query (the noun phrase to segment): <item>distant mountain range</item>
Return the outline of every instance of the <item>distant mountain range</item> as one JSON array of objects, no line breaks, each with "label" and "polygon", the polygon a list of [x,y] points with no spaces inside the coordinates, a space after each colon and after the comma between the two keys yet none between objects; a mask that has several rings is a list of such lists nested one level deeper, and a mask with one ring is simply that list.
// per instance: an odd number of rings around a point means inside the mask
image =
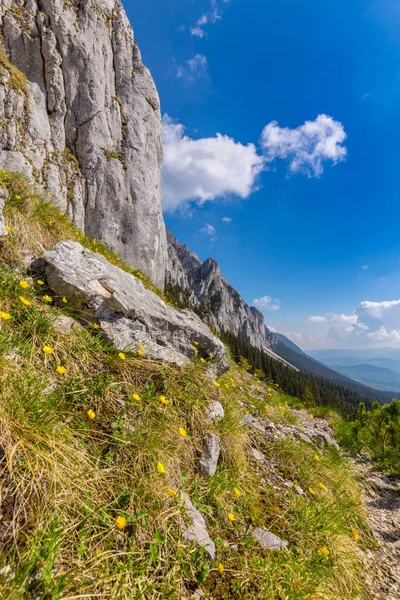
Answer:
[{"label": "distant mountain range", "polygon": [[321,350],[308,352],[311,357],[323,363],[332,369],[354,380],[382,391],[392,391],[400,393],[400,349],[394,348],[376,348],[374,349],[342,350]]}]

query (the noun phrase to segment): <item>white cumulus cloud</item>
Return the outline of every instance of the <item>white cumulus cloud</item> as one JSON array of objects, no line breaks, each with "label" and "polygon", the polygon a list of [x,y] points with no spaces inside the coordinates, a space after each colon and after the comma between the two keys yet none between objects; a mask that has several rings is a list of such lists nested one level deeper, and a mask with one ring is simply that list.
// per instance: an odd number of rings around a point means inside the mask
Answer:
[{"label": "white cumulus cloud", "polygon": [[258,299],[258,298],[254,299],[253,302],[254,306],[255,306],[264,310],[269,311],[276,311],[280,309],[281,308],[280,303],[280,301],[269,296],[264,296],[264,297]]},{"label": "white cumulus cloud", "polygon": [[335,164],[345,159],[347,152],[346,147],[342,145],[347,136],[341,123],[324,114],[320,114],[314,121],[307,121],[302,125],[296,128],[280,127],[276,121],[272,121],[264,128],[261,138],[261,144],[265,154],[265,160],[271,162],[277,158],[290,160],[290,172],[295,173],[303,173],[310,177],[318,177],[322,174],[324,163],[328,161]]},{"label": "white cumulus cloud", "polygon": [[308,319],[309,322],[318,323],[323,323],[327,321],[327,318],[324,316],[309,316]]},{"label": "white cumulus cloud", "polygon": [[233,219],[229,217],[222,217],[222,221],[226,223],[231,223]]},{"label": "white cumulus cloud", "polygon": [[175,122],[166,115],[163,120],[164,146],[163,185],[163,202],[165,211],[172,211],[184,203],[193,200],[200,204],[234,194],[242,198],[247,198],[256,187],[256,181],[258,176],[264,168],[262,158],[258,156],[255,146],[251,144],[244,145],[228,136],[217,133],[216,137],[193,139],[187,136],[183,125]]}]

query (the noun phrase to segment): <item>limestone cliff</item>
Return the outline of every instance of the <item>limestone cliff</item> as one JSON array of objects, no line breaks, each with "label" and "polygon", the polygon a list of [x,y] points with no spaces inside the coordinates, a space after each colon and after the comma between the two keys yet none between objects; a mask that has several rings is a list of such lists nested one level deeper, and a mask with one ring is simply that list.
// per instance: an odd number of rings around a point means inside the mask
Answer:
[{"label": "limestone cliff", "polygon": [[242,337],[251,344],[272,354],[272,349],[278,342],[277,336],[265,326],[263,314],[258,310],[246,304],[239,294],[230,284],[222,274],[218,264],[215,260],[209,258],[202,263],[196,254],[192,253],[187,246],[180,243],[168,229],[167,232],[168,250],[167,273],[166,278],[168,283],[179,287],[178,293],[187,304],[204,312],[205,319],[218,330],[224,329]]},{"label": "limestone cliff", "polygon": [[163,287],[165,273],[166,241],[161,202],[162,135],[159,100],[152,77],[143,63],[128,20],[120,0],[0,0],[0,22],[2,41],[0,52],[0,167],[28,172],[42,185],[61,210],[66,212],[80,229],[112,246],[125,260],[149,275],[157,286]]}]

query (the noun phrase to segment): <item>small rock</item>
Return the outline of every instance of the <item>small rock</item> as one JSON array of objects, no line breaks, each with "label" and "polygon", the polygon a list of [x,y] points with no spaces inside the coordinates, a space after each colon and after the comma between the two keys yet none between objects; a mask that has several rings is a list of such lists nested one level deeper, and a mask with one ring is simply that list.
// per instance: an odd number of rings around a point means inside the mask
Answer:
[{"label": "small rock", "polygon": [[0,189],[0,237],[4,237],[8,235],[8,232],[6,228],[5,230],[5,226],[3,212],[5,202],[8,196],[8,192],[4,189]]},{"label": "small rock", "polygon": [[200,512],[195,508],[187,495],[182,492],[181,496],[184,502],[187,514],[191,521],[191,525],[184,531],[183,536],[184,540],[188,542],[194,541],[207,552],[212,561],[215,557],[215,544],[211,539],[206,528],[206,524],[204,519]]},{"label": "small rock", "polygon": [[278,537],[266,529],[257,527],[252,531],[252,538],[257,541],[263,549],[270,550],[280,550],[285,549],[288,545],[286,541],[283,541]]},{"label": "small rock", "polygon": [[210,434],[203,442],[203,453],[200,459],[200,469],[203,474],[211,477],[215,475],[217,467],[220,451],[219,437],[214,434]]},{"label": "small rock", "polygon": [[252,415],[248,414],[247,414],[243,416],[242,421],[245,425],[249,426],[252,429],[261,433],[265,433],[266,432],[265,427],[261,424],[257,418]]},{"label": "small rock", "polygon": [[66,316],[57,316],[53,323],[53,329],[57,332],[61,334],[69,334],[74,323],[73,319],[70,318]]},{"label": "small rock", "polygon": [[267,463],[267,460],[265,456],[259,451],[255,448],[250,448],[249,453],[249,455],[259,462],[265,464]]},{"label": "small rock", "polygon": [[212,423],[216,423],[224,418],[224,409],[222,405],[219,401],[214,401],[210,403],[209,404],[207,408],[207,418],[208,422]]},{"label": "small rock", "polygon": [[6,355],[5,356],[4,358],[9,361],[11,361],[17,363],[21,362],[21,357],[16,351],[12,351]]},{"label": "small rock", "polygon": [[0,577],[2,577],[7,580],[12,580],[15,578],[15,574],[12,569],[10,565],[6,565],[6,566],[0,569]]},{"label": "small rock", "polygon": [[200,600],[204,598],[205,598],[205,594],[201,589],[197,589],[191,597],[191,600]]}]

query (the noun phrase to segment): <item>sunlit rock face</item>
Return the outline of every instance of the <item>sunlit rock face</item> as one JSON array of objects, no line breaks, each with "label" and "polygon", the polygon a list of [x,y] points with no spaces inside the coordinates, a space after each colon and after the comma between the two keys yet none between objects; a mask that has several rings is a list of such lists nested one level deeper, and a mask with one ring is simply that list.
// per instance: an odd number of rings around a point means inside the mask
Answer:
[{"label": "sunlit rock face", "polygon": [[61,210],[67,213],[81,230],[114,248],[123,259],[149,275],[157,286],[163,287],[165,274],[166,240],[161,198],[162,133],[159,99],[152,77],[143,63],[123,6],[119,0],[0,0],[1,31],[3,42],[0,58],[0,167],[28,172],[42,186]]}]

